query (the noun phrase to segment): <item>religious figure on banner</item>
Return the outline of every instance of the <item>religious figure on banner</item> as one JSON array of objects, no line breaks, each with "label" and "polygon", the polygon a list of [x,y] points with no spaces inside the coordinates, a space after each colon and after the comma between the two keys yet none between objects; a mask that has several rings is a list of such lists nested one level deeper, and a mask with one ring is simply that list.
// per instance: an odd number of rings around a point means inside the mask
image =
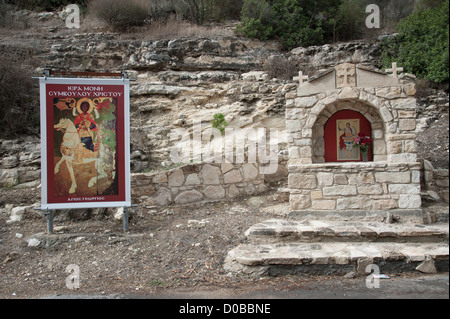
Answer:
[{"label": "religious figure on banner", "polygon": [[[77,129],[78,134],[85,148],[94,152],[94,139],[93,132],[99,131],[98,130],[97,124],[91,114],[94,108],[92,102],[88,99],[80,100],[79,106],[76,107],[79,113],[75,119],[74,124]],[[87,102],[90,101],[91,103]]]}]

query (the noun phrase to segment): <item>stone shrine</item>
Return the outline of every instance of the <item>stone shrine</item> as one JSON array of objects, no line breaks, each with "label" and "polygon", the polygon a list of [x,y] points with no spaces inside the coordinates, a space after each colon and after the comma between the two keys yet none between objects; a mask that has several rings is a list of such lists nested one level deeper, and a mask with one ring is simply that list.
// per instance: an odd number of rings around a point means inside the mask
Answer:
[{"label": "stone shrine", "polygon": [[[288,178],[288,189],[290,196],[290,207],[293,215],[320,217],[324,215],[336,214],[336,216],[372,216],[385,215],[387,211],[397,215],[411,216],[421,218],[422,214],[420,193],[421,165],[418,161],[416,149],[416,106],[414,76],[398,73],[403,70],[394,63],[392,69],[385,70],[390,74],[362,65],[344,63],[310,78],[304,76],[302,71],[294,80],[301,82],[297,91],[286,95],[286,125],[289,147]],[[370,138],[372,142],[369,149],[367,159],[363,159],[362,152],[355,142],[358,135]]]}]

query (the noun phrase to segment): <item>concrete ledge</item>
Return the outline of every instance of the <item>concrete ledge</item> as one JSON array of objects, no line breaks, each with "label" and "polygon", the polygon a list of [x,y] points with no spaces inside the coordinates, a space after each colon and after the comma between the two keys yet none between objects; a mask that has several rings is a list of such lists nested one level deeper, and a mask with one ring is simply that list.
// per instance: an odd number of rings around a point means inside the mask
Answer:
[{"label": "concrete ledge", "polygon": [[245,234],[251,243],[274,243],[278,242],[285,243],[289,242],[304,243],[318,242],[322,243],[327,242],[390,242],[388,241],[402,243],[406,242],[429,243],[434,242],[439,243],[448,242],[449,235],[448,224],[423,225],[398,223],[394,224],[389,224],[377,222],[354,222],[308,221],[297,221],[278,219],[271,219],[255,225],[249,228]]},{"label": "concrete ledge", "polygon": [[383,171],[387,168],[400,171],[406,169],[414,169],[421,170],[421,162],[406,162],[402,163],[383,161],[379,162],[340,162],[326,163],[304,164],[288,164],[288,169],[289,173],[302,172],[320,171],[327,170],[344,169],[348,170],[352,172],[360,172],[365,169],[370,170],[375,170]]},{"label": "concrete ledge", "polygon": [[226,257],[224,266],[225,270],[242,272],[247,274],[264,275],[305,274],[305,273],[317,275],[343,274],[353,271],[364,274],[364,269],[359,269],[361,265],[374,264],[379,266],[381,271],[385,273],[394,273],[415,271],[418,265],[427,260],[434,260],[437,272],[449,272],[449,244],[389,243],[369,243],[365,242],[351,243],[321,243],[269,244],[259,245],[243,244],[230,251]]},{"label": "concrete ledge", "polygon": [[380,222],[387,218],[389,214],[399,217],[401,222],[423,223],[423,213],[422,209],[397,209],[389,211],[347,210],[343,211],[333,210],[309,210],[291,211],[288,215],[290,218],[306,220],[329,220],[352,221],[376,221]]}]

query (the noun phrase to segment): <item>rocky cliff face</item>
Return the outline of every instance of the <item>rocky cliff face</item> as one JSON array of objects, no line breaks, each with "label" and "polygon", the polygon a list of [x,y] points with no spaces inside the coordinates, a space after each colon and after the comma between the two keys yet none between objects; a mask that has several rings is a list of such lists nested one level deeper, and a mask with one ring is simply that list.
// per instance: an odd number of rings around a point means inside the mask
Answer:
[{"label": "rocky cliff face", "polygon": [[47,56],[47,67],[62,69],[126,70],[133,82],[131,87],[132,167],[133,171],[145,171],[173,165],[168,159],[171,144],[169,138],[170,131],[176,128],[192,129],[194,119],[202,122],[202,128],[210,127],[210,122],[215,114],[220,113],[224,114],[230,128],[239,128],[259,126],[268,127],[284,127],[284,93],[294,88],[294,83],[268,79],[267,75],[261,71],[265,62],[271,55],[280,54],[275,43],[264,44],[257,41],[226,37],[203,38],[205,37],[153,41],[121,40],[119,35],[103,34],[83,34],[67,37],[50,37],[51,50]]},{"label": "rocky cliff face", "polygon": [[[346,62],[359,63],[381,68],[379,42],[354,42],[305,48],[297,48],[289,52],[281,52],[275,42],[263,42],[227,36],[176,38],[160,40],[140,40],[138,35],[128,38],[118,34],[102,33],[76,33],[62,30],[55,33],[32,34],[24,32],[3,37],[0,42],[1,53],[18,52],[34,65],[44,66],[48,68],[64,70],[126,71],[133,80],[131,90],[131,106],[132,172],[156,171],[174,167],[169,156],[170,149],[174,142],[170,140],[170,132],[176,128],[184,128],[191,132],[194,121],[201,121],[203,129],[210,127],[214,114],[220,113],[224,114],[230,128],[255,128],[259,127],[285,129],[285,93],[295,89],[297,84],[292,80],[282,80],[270,77],[265,70],[274,55],[290,61],[290,66],[311,76],[331,66]],[[31,171],[36,170],[39,162],[37,137],[10,141],[1,141],[0,151],[1,157],[2,186],[32,181]],[[422,116],[419,120],[423,138],[448,112],[448,94],[441,93],[434,99],[419,100]],[[429,160],[439,166],[448,166],[448,126],[439,134],[447,135],[447,144],[428,140],[421,145],[437,150]],[[17,175],[10,170],[23,169],[25,173]],[[281,135],[279,150],[283,149],[285,140]],[[42,71],[42,66],[35,70],[36,76]],[[428,151],[421,153],[427,157]]]},{"label": "rocky cliff face", "polygon": [[284,111],[285,106],[284,94],[295,88],[296,84],[291,80],[286,81],[270,78],[264,71],[275,55],[291,61],[290,66],[311,75],[338,63],[349,62],[360,63],[379,67],[379,43],[362,43],[356,42],[318,47],[299,48],[287,53],[280,52],[276,44],[272,42],[267,43],[234,37],[221,36],[155,40],[122,39],[119,34],[77,34],[73,36],[54,36],[46,38],[52,50],[46,55],[47,67],[63,69],[126,70],[134,81],[131,88],[132,106],[132,170],[137,171],[146,171],[171,166],[169,159],[169,149],[172,144],[169,139],[169,132],[176,128],[184,128],[192,130],[193,120],[202,121],[202,128],[208,127],[215,113],[223,113],[231,128],[272,127],[283,130],[285,126]]}]

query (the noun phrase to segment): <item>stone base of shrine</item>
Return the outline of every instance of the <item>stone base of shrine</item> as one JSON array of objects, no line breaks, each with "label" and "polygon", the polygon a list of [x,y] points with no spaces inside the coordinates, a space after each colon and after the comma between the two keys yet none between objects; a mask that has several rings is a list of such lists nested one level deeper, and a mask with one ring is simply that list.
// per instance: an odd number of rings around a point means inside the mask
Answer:
[{"label": "stone base of shrine", "polygon": [[321,210],[307,210],[293,211],[289,212],[288,217],[298,220],[322,220],[349,221],[347,222],[356,221],[364,221],[371,222],[369,221],[384,222],[394,222],[423,223],[424,221],[423,209],[396,209],[388,211],[350,210],[341,211],[333,210],[335,211]]},{"label": "stone base of shrine", "polygon": [[359,163],[332,163],[297,165],[288,165],[289,172],[288,187],[287,191],[290,195],[290,210],[295,214],[312,215],[316,216],[334,214],[338,216],[351,218],[353,216],[376,216],[385,215],[389,212],[395,214],[406,216],[421,216],[422,201],[421,196],[421,163],[357,162]]}]

